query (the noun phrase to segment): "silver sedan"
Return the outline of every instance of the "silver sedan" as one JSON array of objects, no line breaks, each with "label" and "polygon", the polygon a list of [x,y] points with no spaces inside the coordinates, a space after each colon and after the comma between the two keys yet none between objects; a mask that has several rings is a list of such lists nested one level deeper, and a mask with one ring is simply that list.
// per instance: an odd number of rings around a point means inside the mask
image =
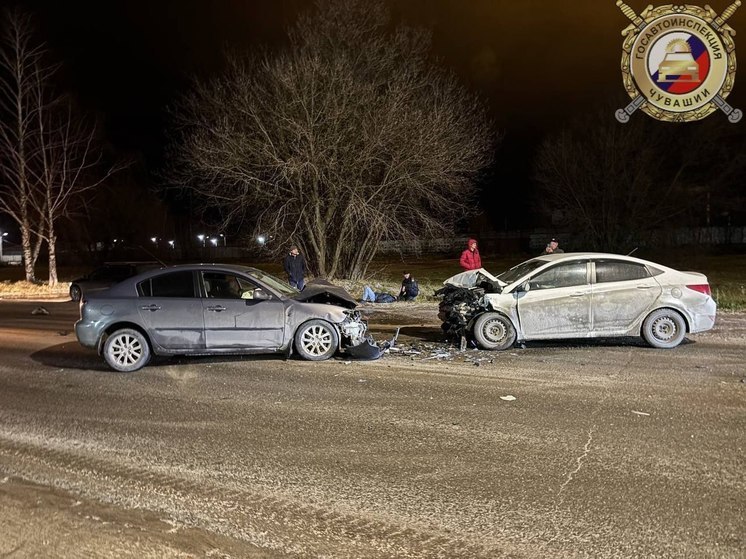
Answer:
[{"label": "silver sedan", "polygon": [[707,277],[700,273],[680,271],[633,257],[601,253],[566,253],[545,255],[526,261],[495,277],[484,269],[461,273],[446,280],[439,314],[445,331],[451,334],[471,336],[484,349],[507,349],[517,341],[628,336],[641,336],[652,346],[658,348],[672,348],[680,344],[687,333],[703,332],[713,327],[716,315],[716,302],[712,299]]},{"label": "silver sedan", "polygon": [[[317,286],[300,292],[274,277],[254,268],[228,265],[184,265],[150,271],[127,279],[107,290],[83,298],[80,307],[80,320],[74,325],[77,338],[83,346],[97,350],[114,370],[125,372],[134,371],[146,365],[152,355],[276,353],[289,354],[294,351],[306,360],[327,360],[339,350],[358,346],[368,341],[367,326],[357,311],[342,306],[354,306],[354,300],[350,301],[333,286]],[[317,300],[336,301],[340,305],[308,302],[309,295],[317,295]]]}]

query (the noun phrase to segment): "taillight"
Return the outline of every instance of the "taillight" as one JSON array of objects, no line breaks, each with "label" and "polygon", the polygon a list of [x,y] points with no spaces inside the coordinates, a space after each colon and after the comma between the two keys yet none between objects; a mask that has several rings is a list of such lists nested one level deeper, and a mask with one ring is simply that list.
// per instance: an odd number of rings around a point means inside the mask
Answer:
[{"label": "taillight", "polygon": [[711,292],[709,284],[698,284],[696,285],[688,285],[686,286],[687,288],[701,293],[706,295],[711,296]]}]

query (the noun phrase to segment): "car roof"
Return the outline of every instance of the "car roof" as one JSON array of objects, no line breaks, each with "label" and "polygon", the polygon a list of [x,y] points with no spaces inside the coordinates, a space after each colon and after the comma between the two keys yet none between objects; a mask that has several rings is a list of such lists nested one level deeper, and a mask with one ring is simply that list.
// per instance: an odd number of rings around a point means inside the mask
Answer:
[{"label": "car roof", "polygon": [[215,264],[199,263],[197,264],[182,264],[170,266],[163,266],[159,268],[145,271],[126,279],[109,289],[109,293],[113,295],[131,294],[133,286],[142,281],[164,273],[183,270],[188,271],[198,271],[202,270],[245,274],[255,272],[264,273],[259,270],[252,267],[233,264]]},{"label": "car roof", "polygon": [[629,262],[647,266],[652,266],[662,271],[669,272],[677,271],[667,266],[631,256],[611,253],[591,252],[564,252],[566,253],[549,254],[541,255],[530,260],[542,261],[548,264],[555,262],[581,260],[613,260]]},{"label": "car roof", "polygon": [[611,253],[591,252],[567,252],[563,253],[541,255],[535,258],[535,260],[543,260],[548,262],[552,262],[560,260],[593,259],[612,259],[653,265],[662,267],[662,265],[631,256]]}]

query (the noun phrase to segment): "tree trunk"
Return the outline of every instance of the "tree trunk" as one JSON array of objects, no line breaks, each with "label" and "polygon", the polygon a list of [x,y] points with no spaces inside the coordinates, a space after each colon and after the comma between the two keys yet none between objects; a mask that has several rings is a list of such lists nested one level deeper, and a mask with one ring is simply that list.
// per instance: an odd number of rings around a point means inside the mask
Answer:
[{"label": "tree trunk", "polygon": [[48,283],[50,287],[55,287],[58,283],[58,279],[56,263],[56,234],[54,230],[54,226],[51,222],[49,225],[48,240],[49,275]]},{"label": "tree trunk", "polygon": [[27,219],[25,219],[21,225],[21,235],[23,258],[25,273],[25,279],[29,282],[35,282],[34,264],[36,260],[32,254],[31,235]]}]

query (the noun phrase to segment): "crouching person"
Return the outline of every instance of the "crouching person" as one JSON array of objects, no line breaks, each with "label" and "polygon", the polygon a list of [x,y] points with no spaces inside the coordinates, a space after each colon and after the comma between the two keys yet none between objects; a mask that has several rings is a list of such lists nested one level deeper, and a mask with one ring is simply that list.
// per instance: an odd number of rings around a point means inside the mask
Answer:
[{"label": "crouching person", "polygon": [[404,272],[402,283],[399,295],[399,300],[408,301],[412,301],[418,296],[419,292],[419,288],[416,280],[412,277],[410,273]]}]

